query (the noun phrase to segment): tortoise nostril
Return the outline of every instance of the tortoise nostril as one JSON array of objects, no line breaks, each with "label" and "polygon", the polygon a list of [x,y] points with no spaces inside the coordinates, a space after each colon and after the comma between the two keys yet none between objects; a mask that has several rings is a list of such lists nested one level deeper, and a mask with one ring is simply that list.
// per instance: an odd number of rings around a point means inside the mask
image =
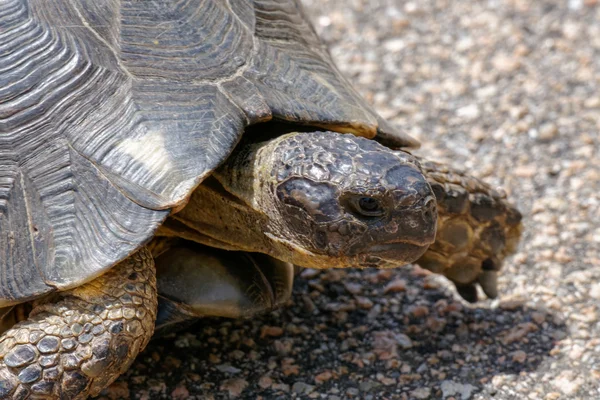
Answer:
[{"label": "tortoise nostril", "polygon": [[435,214],[437,213],[437,204],[435,198],[431,196],[430,196],[424,201],[423,215],[426,217],[433,219],[437,218]]}]

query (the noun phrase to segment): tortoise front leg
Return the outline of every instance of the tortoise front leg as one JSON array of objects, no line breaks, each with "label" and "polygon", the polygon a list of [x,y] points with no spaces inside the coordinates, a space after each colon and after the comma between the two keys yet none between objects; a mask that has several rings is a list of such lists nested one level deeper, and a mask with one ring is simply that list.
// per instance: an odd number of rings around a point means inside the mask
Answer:
[{"label": "tortoise front leg", "polygon": [[[293,283],[293,265],[263,254],[221,250],[181,240],[156,258],[158,280],[157,285],[159,297],[155,336],[181,329],[191,322],[203,317],[248,318],[274,309],[286,303],[290,297]],[[156,250],[165,246],[150,245]]]},{"label": "tortoise front leg", "polygon": [[114,267],[103,275],[89,283],[58,295],[57,300],[34,307],[28,319],[17,324],[0,337],[0,399],[56,398],[65,399],[81,399],[96,395],[125,371],[148,342],[153,333],[157,301],[154,261],[148,250],[144,248]]},{"label": "tortoise front leg", "polygon": [[508,202],[504,194],[498,192],[485,183],[462,172],[434,162],[421,160],[423,171],[429,182],[437,199],[438,213],[436,240],[416,263],[434,272],[443,274],[455,283],[458,292],[466,301],[475,302],[478,298],[475,284],[479,284],[488,297],[493,298],[497,297],[497,274],[505,257],[514,251],[519,240],[521,232],[521,213]]}]

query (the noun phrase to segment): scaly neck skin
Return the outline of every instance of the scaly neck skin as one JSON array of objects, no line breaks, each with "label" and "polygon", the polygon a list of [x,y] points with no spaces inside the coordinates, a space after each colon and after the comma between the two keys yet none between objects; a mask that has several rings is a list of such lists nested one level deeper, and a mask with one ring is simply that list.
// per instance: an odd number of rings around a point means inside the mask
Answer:
[{"label": "scaly neck skin", "polygon": [[268,253],[269,244],[263,232],[267,222],[264,215],[248,206],[244,202],[225,191],[217,179],[210,177],[193,192],[187,205],[179,212],[171,216],[160,233],[170,236],[177,236],[203,244],[228,250],[235,250]]}]

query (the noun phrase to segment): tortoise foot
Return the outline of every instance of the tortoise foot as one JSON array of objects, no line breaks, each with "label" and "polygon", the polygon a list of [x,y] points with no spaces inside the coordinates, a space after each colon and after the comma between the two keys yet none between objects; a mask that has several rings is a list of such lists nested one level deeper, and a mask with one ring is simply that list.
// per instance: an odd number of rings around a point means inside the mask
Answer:
[{"label": "tortoise foot", "polygon": [[182,240],[172,248],[162,254],[156,259],[159,297],[156,330],[156,336],[184,327],[190,322],[202,317],[248,318],[260,313],[270,311],[284,304],[290,298],[293,281],[294,269],[291,264],[283,262],[262,254],[221,250]]},{"label": "tortoise foot", "polygon": [[455,283],[458,293],[469,302],[477,302],[477,283],[489,298],[497,297],[497,275],[505,258],[515,250],[521,234],[521,213],[507,201],[505,194],[498,192],[482,181],[458,171],[430,161],[422,161],[423,170],[436,196],[438,208],[438,222],[436,240],[416,263],[434,272],[443,274]]},{"label": "tortoise foot", "polygon": [[27,320],[18,323],[0,337],[0,399],[58,398],[63,399],[82,399],[96,395],[128,368],[138,354],[146,345],[152,335],[156,310],[156,280],[153,260],[147,249],[142,249],[90,283],[59,294],[50,302],[34,307]]}]

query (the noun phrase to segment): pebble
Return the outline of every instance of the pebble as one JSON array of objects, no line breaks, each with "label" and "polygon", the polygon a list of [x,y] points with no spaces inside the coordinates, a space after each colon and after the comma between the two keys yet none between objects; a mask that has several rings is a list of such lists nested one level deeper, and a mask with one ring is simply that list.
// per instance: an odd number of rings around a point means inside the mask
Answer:
[{"label": "pebble", "polygon": [[527,358],[527,354],[523,351],[522,350],[518,350],[512,353],[512,360],[515,362],[522,363],[520,364],[524,363]]},{"label": "pebble", "polygon": [[481,115],[479,107],[475,104],[471,104],[460,108],[456,111],[457,116],[464,119],[469,120],[473,120],[477,119]]},{"label": "pebble", "polygon": [[309,394],[313,392],[314,390],[314,386],[307,384],[303,382],[295,382],[292,387],[292,392],[300,394]]},{"label": "pebble", "polygon": [[431,394],[431,389],[426,387],[422,387],[424,388],[419,388],[412,391],[410,392],[411,396],[417,399],[429,399]]},{"label": "pebble", "polygon": [[558,389],[565,395],[571,396],[575,394],[579,389],[584,382],[581,377],[575,377],[574,371],[563,371],[559,376],[552,381],[552,385]]},{"label": "pebble", "polygon": [[600,282],[598,282],[593,284],[592,284],[590,288],[590,292],[589,293],[592,298],[596,299],[600,299]]},{"label": "pebble", "polygon": [[587,99],[586,99],[584,103],[584,106],[589,109],[600,108],[600,97],[592,97]]},{"label": "pebble", "polygon": [[127,382],[116,382],[110,386],[105,391],[108,398],[112,400],[121,399],[125,399],[130,398],[130,392]]},{"label": "pebble", "polygon": [[273,380],[268,376],[263,376],[259,379],[258,384],[258,386],[263,389],[266,389],[272,386],[273,382]]},{"label": "pebble", "polygon": [[495,56],[492,60],[492,64],[495,69],[501,72],[506,73],[511,73],[515,71],[520,67],[520,63],[519,59],[513,56],[509,55],[505,53],[500,53]]},{"label": "pebble", "polygon": [[278,337],[282,335],[284,331],[283,332],[283,328],[274,326],[265,326],[261,329],[261,333],[260,337],[262,338],[269,337]]},{"label": "pebble", "polygon": [[448,380],[444,380],[446,381],[441,382],[441,386],[442,394],[443,398],[447,398],[451,396],[460,396],[460,400],[466,400],[471,397],[471,393],[475,390],[475,386],[468,384],[464,384]]},{"label": "pebble", "polygon": [[556,138],[557,137],[559,133],[559,129],[558,128],[555,124],[551,123],[547,123],[542,125],[539,129],[538,134],[538,139],[542,141],[549,141]]},{"label": "pebble", "polygon": [[236,368],[228,364],[222,364],[224,365],[219,365],[215,367],[220,371],[224,373],[231,374],[237,374],[242,371],[238,368]]},{"label": "pebble", "polygon": [[356,300],[358,307],[359,307],[366,310],[370,310],[373,306],[374,305],[373,301],[366,297],[361,296],[357,296],[356,299]]},{"label": "pebble", "polygon": [[183,384],[179,385],[172,391],[171,396],[172,399],[176,399],[183,400],[188,399],[190,398],[190,394],[188,390]]},{"label": "pebble", "polygon": [[228,392],[231,397],[237,397],[241,395],[241,394],[248,385],[248,383],[246,380],[238,378],[234,378],[232,379],[228,379],[223,382],[220,387],[220,390],[224,390]]},{"label": "pebble", "polygon": [[384,288],[384,294],[390,293],[401,292],[405,291],[406,289],[406,281],[402,279],[395,279],[387,284]]}]

